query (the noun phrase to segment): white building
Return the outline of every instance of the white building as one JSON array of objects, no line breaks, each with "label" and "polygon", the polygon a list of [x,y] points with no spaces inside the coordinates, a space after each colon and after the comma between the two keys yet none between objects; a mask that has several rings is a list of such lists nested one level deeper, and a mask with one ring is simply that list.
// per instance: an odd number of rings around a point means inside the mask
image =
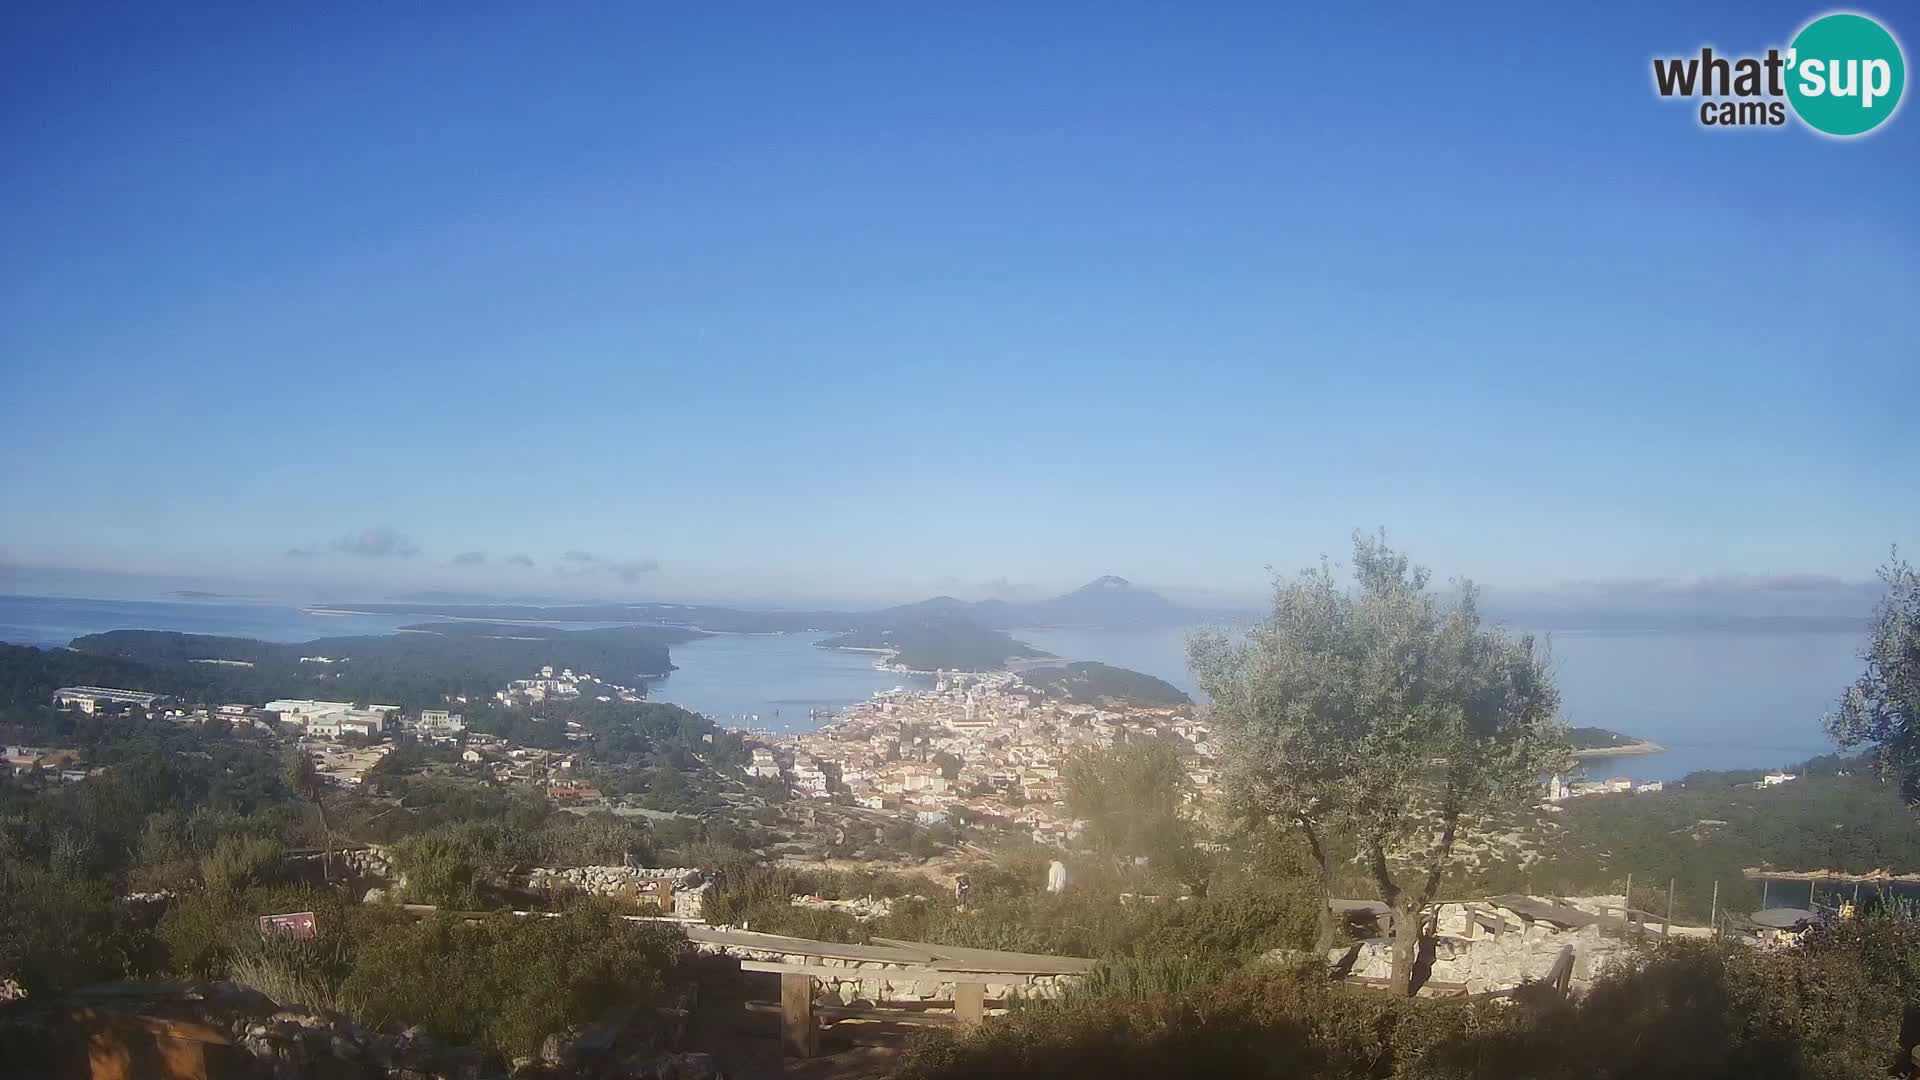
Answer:
[{"label": "white building", "polygon": [[431,738],[452,738],[465,730],[464,718],[462,714],[452,713],[446,710],[422,710],[415,728],[421,736]]},{"label": "white building", "polygon": [[167,698],[163,695],[139,691],[93,686],[60,687],[53,696],[53,705],[57,708],[74,708],[91,715],[100,707],[118,705],[150,709]]},{"label": "white building", "polygon": [[372,738],[382,734],[385,726],[385,713],[373,710],[350,709],[344,711],[313,714],[304,723],[305,734],[313,738],[337,739],[344,735],[351,735]]},{"label": "white building", "polygon": [[1793,781],[1797,778],[1797,774],[1791,774],[1783,772],[1773,772],[1765,775],[1760,782],[1760,786],[1769,787],[1776,786]]},{"label": "white building", "polygon": [[792,785],[795,790],[811,797],[825,797],[830,793],[828,777],[815,758],[807,755],[798,755],[792,771]]},{"label": "white building", "polygon": [[310,725],[314,719],[323,719],[352,711],[354,707],[353,702],[345,702],[303,699],[281,699],[267,702],[263,707],[264,711],[277,714],[283,721],[292,721]]}]

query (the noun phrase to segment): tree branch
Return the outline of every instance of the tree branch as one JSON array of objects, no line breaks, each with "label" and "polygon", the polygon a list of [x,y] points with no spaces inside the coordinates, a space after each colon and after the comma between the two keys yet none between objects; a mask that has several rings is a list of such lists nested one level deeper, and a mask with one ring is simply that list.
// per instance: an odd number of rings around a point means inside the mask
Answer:
[{"label": "tree branch", "polygon": [[1457,806],[1449,805],[1443,813],[1444,824],[1438,851],[1430,864],[1418,905],[1424,908],[1431,900],[1437,891],[1455,839],[1460,812]]},{"label": "tree branch", "polygon": [[1397,908],[1402,891],[1392,879],[1386,860],[1382,840],[1376,836],[1369,840],[1371,868],[1383,899],[1390,907]]},{"label": "tree branch", "polygon": [[1328,857],[1316,830],[1310,820],[1304,816],[1298,816],[1297,821],[1309,844],[1311,855],[1324,876],[1328,870]]}]

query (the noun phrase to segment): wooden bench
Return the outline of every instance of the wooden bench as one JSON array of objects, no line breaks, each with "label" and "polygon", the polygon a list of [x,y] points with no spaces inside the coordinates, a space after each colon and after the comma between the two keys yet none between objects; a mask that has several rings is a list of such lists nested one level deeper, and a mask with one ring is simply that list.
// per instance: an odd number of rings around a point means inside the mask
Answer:
[{"label": "wooden bench", "polygon": [[745,1002],[747,1012],[780,1014],[783,1056],[806,1059],[817,1055],[820,1024],[849,1020],[866,1020],[920,1025],[970,1027],[979,1023],[985,1015],[985,990],[988,983],[1012,984],[1017,976],[979,976],[969,973],[940,972],[930,969],[905,969],[897,973],[903,978],[955,981],[955,997],[950,1001],[914,1003],[927,1006],[949,1006],[945,1013],[896,1005],[857,1006],[817,1004],[814,999],[814,979],[850,970],[770,962],[742,961],[741,970],[777,973],[780,978],[780,1003]]}]

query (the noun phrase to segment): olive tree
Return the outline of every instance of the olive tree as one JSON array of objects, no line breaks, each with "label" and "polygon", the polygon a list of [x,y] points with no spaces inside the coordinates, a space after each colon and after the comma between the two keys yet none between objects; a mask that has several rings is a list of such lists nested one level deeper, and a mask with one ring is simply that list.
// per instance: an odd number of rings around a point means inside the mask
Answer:
[{"label": "olive tree", "polygon": [[1869,745],[1873,762],[1882,776],[1899,779],[1902,793],[1910,804],[1920,804],[1920,574],[1896,555],[1878,573],[1888,590],[1875,609],[1872,633],[1862,655],[1866,670],[1844,695],[1837,710],[1825,719],[1826,730],[1843,749]]},{"label": "olive tree", "polygon": [[1061,772],[1069,806],[1076,817],[1087,821],[1086,839],[1092,847],[1119,868],[1130,867],[1139,856],[1150,857],[1154,870],[1197,886],[1205,886],[1200,864],[1194,857],[1194,829],[1181,812],[1189,782],[1174,745],[1164,739],[1131,739],[1100,750],[1085,750],[1069,758]]},{"label": "olive tree", "polygon": [[[1276,583],[1270,615],[1242,633],[1204,632],[1189,641],[1190,666],[1209,699],[1207,716],[1223,737],[1228,806],[1249,824],[1297,829],[1320,867],[1323,900],[1331,893],[1333,852],[1353,850],[1393,916],[1393,983],[1403,994],[1415,991],[1414,962],[1431,928],[1427,915],[1454,849],[1465,832],[1492,814],[1537,802],[1548,774],[1571,763],[1546,652],[1529,636],[1512,637],[1481,619],[1475,586],[1462,580],[1445,601],[1428,588],[1430,576],[1377,536],[1355,535],[1352,588],[1343,588],[1327,563]],[[1331,913],[1322,905],[1323,944],[1331,938]]]}]

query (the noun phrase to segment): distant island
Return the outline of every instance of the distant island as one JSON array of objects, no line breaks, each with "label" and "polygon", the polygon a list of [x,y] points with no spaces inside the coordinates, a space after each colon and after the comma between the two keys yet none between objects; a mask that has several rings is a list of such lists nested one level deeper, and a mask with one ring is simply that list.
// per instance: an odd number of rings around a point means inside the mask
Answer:
[{"label": "distant island", "polygon": [[409,625],[396,634],[321,638],[292,644],[241,638],[142,630],[116,630],[73,639],[62,666],[70,682],[135,686],[200,700],[262,701],[277,697],[309,695],[321,698],[390,703],[408,707],[440,705],[448,695],[488,697],[504,683],[546,666],[589,672],[613,682],[637,686],[671,672],[669,645],[706,636],[695,630],[654,627],[624,627],[566,630],[543,626],[452,622]]},{"label": "distant island", "polygon": [[1001,631],[989,629],[960,617],[931,617],[896,625],[866,628],[835,635],[815,643],[821,648],[873,651],[887,654],[886,666],[899,670],[920,672],[945,671],[981,672],[1004,669],[1012,659],[1050,656]]},{"label": "distant island", "polygon": [[1577,727],[1570,730],[1569,739],[1576,757],[1604,757],[1642,755],[1664,752],[1666,748],[1656,743],[1597,727]]},{"label": "distant island", "polygon": [[1042,627],[1116,628],[1185,626],[1204,621],[1208,613],[1177,604],[1123,578],[1109,575],[1047,600],[1019,604],[999,599],[971,602],[945,596],[867,612],[751,610],[718,606],[645,602],[547,605],[440,602],[426,597],[402,602],[327,603],[316,610],[520,622],[615,622],[689,628],[718,633],[771,633],[817,631],[869,634],[904,623],[962,620],[977,627],[996,630]]},{"label": "distant island", "polygon": [[[829,635],[816,643],[822,648],[871,651],[887,655],[886,667],[908,671],[989,671],[1005,669],[1011,661],[1051,656],[1009,635],[1008,630],[1039,627],[1116,628],[1191,626],[1205,615],[1111,574],[1048,600],[1020,604],[998,599],[970,602],[947,596],[867,612],[801,611],[758,611],[716,606],[658,603],[599,603],[564,605],[445,603],[426,597],[409,602],[337,603],[313,610],[389,615],[417,615],[492,623],[612,622],[681,632],[732,633],[813,633]],[[1165,691],[1153,687],[1149,698],[1165,697]]]},{"label": "distant island", "polygon": [[1059,666],[1032,667],[1021,673],[1021,680],[1052,698],[1078,704],[1171,707],[1189,705],[1193,702],[1188,695],[1164,680],[1140,672],[1096,662],[1074,662]]}]

